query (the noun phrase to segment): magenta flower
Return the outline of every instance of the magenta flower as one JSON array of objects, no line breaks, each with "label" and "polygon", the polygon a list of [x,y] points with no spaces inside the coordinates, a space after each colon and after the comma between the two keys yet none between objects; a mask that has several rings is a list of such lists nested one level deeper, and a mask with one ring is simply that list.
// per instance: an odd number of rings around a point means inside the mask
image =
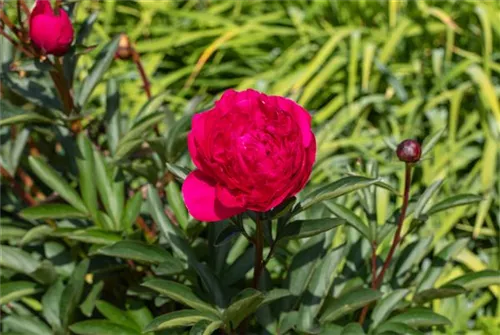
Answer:
[{"label": "magenta flower", "polygon": [[201,221],[219,221],[249,210],[264,212],[274,208],[286,199],[293,196],[303,189],[310,176],[315,159],[316,149],[316,141],[311,129],[311,118],[307,111],[292,100],[277,96],[268,96],[254,90],[239,91],[227,90],[211,110],[193,116],[192,129],[188,136],[188,148],[194,163],[198,169],[190,173],[183,184],[182,191],[187,208],[193,217]]},{"label": "magenta flower", "polygon": [[65,54],[69,49],[73,40],[74,32],[72,24],[67,14],[63,9],[59,9],[59,13],[56,15],[52,9],[49,0],[37,0],[29,18],[29,33],[31,40],[43,53],[61,56]]}]

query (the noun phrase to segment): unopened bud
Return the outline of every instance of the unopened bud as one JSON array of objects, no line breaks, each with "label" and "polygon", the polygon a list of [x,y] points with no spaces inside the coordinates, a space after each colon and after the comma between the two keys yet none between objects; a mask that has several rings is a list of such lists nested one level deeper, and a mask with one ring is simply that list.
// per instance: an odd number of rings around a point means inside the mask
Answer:
[{"label": "unopened bud", "polygon": [[124,60],[131,58],[132,53],[131,48],[130,41],[127,35],[128,34],[122,33],[120,36],[120,38],[117,50],[114,57]]},{"label": "unopened bud", "polygon": [[403,141],[397,146],[396,153],[399,159],[404,162],[409,163],[414,163],[420,160],[421,154],[421,147],[419,143],[414,140],[408,139]]}]

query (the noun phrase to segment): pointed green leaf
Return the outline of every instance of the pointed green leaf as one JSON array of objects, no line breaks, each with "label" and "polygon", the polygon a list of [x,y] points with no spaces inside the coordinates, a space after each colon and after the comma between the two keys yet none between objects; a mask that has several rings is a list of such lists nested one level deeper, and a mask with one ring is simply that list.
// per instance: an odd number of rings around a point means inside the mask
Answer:
[{"label": "pointed green leaf", "polygon": [[214,319],[212,313],[206,313],[194,310],[180,310],[163,315],[154,319],[151,323],[147,325],[143,331],[144,332],[160,331],[161,330],[180,327],[188,327],[193,325],[202,320],[219,321],[219,320]]},{"label": "pointed green leaf", "polygon": [[373,322],[373,328],[380,324],[384,320],[385,320],[396,307],[405,297],[409,293],[409,289],[400,289],[392,291],[379,300],[375,306],[371,315],[371,318]]},{"label": "pointed green leaf", "polygon": [[294,215],[312,206],[313,205],[329,199],[333,199],[349,193],[375,184],[381,180],[377,178],[376,179],[357,176],[347,176],[336,181],[320,187],[314,190],[305,196],[303,201],[299,205],[294,208]]},{"label": "pointed green leaf", "polygon": [[368,225],[364,224],[360,217],[353,212],[349,209],[339,204],[330,201],[324,202],[324,203],[328,210],[340,218],[344,219],[348,225],[352,227],[362,234],[366,238],[371,241],[372,237]]},{"label": "pointed green leaf", "polygon": [[0,299],[0,305],[6,304],[10,302],[15,301],[23,297],[31,295],[36,293],[40,290],[37,284],[33,282],[23,281],[14,281],[12,282],[4,282],[0,283],[0,290],[1,294]]},{"label": "pointed green leaf", "polygon": [[422,304],[435,299],[441,299],[458,295],[465,293],[466,289],[464,287],[456,285],[445,285],[438,288],[432,288],[424,290],[418,293],[413,297],[413,301],[418,304]]},{"label": "pointed green leaf", "polygon": [[197,297],[191,289],[187,286],[171,281],[159,279],[152,279],[145,281],[142,285],[158,292],[180,303],[195,309],[199,311],[207,313],[211,313],[215,315],[219,314],[217,310],[214,307]]},{"label": "pointed green leaf", "polygon": [[60,302],[60,308],[62,325],[64,329],[72,322],[76,309],[80,302],[82,296],[84,285],[84,278],[87,272],[89,264],[89,260],[88,259],[81,262],[75,268],[69,281],[62,294]]},{"label": "pointed green leaf", "polygon": [[88,210],[95,220],[98,211],[97,194],[95,180],[95,172],[93,148],[91,143],[84,133],[80,133],[77,137],[78,153],[76,160],[79,172],[79,185],[82,198]]},{"label": "pointed green leaf", "polygon": [[42,313],[44,317],[50,325],[54,328],[61,327],[60,310],[60,303],[63,292],[65,288],[61,277],[45,292],[42,298]]},{"label": "pointed green leaf", "polygon": [[118,335],[116,334],[125,335],[137,335],[141,334],[141,332],[127,327],[123,325],[117,324],[107,320],[88,320],[84,321],[78,322],[70,326],[70,330],[74,333],[80,335]]},{"label": "pointed green leaf", "polygon": [[107,302],[99,299],[96,303],[96,307],[101,314],[113,323],[118,324],[127,328],[134,329],[140,331],[140,327],[133,322],[129,317],[126,312],[121,310],[113,305]]},{"label": "pointed green leaf", "polygon": [[78,106],[83,107],[92,93],[94,89],[100,81],[104,74],[108,69],[112,62],[119,42],[120,36],[119,34],[108,43],[98,55],[94,64],[88,75],[85,79],[82,85],[78,95],[77,102]]},{"label": "pointed green leaf", "polygon": [[458,285],[463,287],[468,290],[471,290],[486,287],[492,285],[500,285],[500,271],[492,270],[483,270],[483,271],[468,273],[450,281],[447,285]]},{"label": "pointed green leaf", "polygon": [[300,220],[289,222],[280,232],[278,239],[299,239],[313,236],[327,231],[337,227],[340,225],[345,223],[345,220],[340,218],[325,218],[323,219]]},{"label": "pointed green leaf", "polygon": [[109,256],[133,260],[148,263],[157,264],[168,261],[173,256],[164,249],[156,245],[149,245],[143,242],[137,241],[119,241],[111,245],[99,249],[97,253]]},{"label": "pointed green leaf", "polygon": [[427,215],[431,215],[454,207],[468,205],[474,203],[481,202],[479,201],[485,200],[481,196],[470,194],[462,194],[460,195],[453,196],[442,201],[432,206],[426,213]]},{"label": "pointed green leaf", "polygon": [[51,203],[26,208],[20,211],[21,216],[28,220],[55,219],[83,218],[89,215],[81,211],[70,205],[64,204],[49,204]]},{"label": "pointed green leaf", "polygon": [[352,312],[372,302],[377,300],[382,296],[381,292],[366,288],[361,288],[346,293],[337,298],[333,299],[333,298],[325,303],[325,308],[320,318],[320,322],[325,323],[323,322],[333,321],[344,315]]},{"label": "pointed green leaf", "polygon": [[39,157],[30,156],[29,161],[32,171],[48,186],[56,192],[76,209],[81,212],[87,213],[87,209],[85,205],[80,197],[72,187],[51,167]]},{"label": "pointed green leaf", "polygon": [[395,316],[388,320],[388,322],[395,323],[402,323],[412,327],[427,327],[443,325],[452,325],[452,323],[445,317],[436,313],[431,310],[423,308],[412,308],[401,314]]},{"label": "pointed green leaf", "polygon": [[241,322],[247,317],[255,312],[264,300],[265,298],[264,294],[256,290],[251,288],[247,288],[240,292],[233,300],[229,306],[224,312],[223,319],[224,317],[225,322],[229,322],[232,326],[233,329],[236,329]]},{"label": "pointed green leaf", "polygon": [[393,334],[418,335],[423,335],[423,333],[403,323],[392,322],[388,322],[381,325],[381,326],[376,329],[376,334]]}]

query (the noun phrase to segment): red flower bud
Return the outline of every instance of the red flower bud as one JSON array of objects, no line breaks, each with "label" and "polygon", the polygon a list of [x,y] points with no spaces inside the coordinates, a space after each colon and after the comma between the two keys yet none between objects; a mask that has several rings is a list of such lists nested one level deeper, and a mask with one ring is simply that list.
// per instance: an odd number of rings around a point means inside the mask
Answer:
[{"label": "red flower bud", "polygon": [[59,9],[57,15],[53,10],[49,0],[37,0],[29,18],[29,33],[31,40],[35,46],[42,50],[43,53],[50,54],[57,56],[63,56],[69,49],[73,40],[74,32],[72,24],[67,14],[63,9]]},{"label": "red flower bud", "polygon": [[421,147],[419,143],[414,140],[408,139],[403,141],[397,146],[396,153],[399,159],[404,162],[409,163],[414,163],[420,160],[421,154]]}]

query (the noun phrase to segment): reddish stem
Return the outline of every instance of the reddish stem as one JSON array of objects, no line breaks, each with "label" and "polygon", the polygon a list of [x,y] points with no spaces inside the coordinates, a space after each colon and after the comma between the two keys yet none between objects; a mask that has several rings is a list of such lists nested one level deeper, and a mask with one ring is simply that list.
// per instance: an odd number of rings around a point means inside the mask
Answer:
[{"label": "reddish stem", "polygon": [[[386,271],[391,261],[395,251],[397,247],[401,240],[401,234],[403,223],[405,218],[409,200],[409,195],[411,180],[411,176],[412,164],[407,163],[405,166],[405,178],[403,202],[400,215],[398,219],[397,228],[396,232],[394,236],[392,244],[386,259],[383,264],[382,269],[379,275],[377,277],[376,264],[376,254],[377,242],[372,240],[372,256],[371,260],[372,274],[372,289],[377,290],[382,282]],[[369,305],[365,305],[362,311],[358,322],[362,325],[364,322],[368,311]]]},{"label": "reddish stem", "polygon": [[28,193],[24,190],[22,186],[17,183],[13,176],[11,176],[9,172],[1,166],[0,165],[0,170],[1,176],[2,176],[9,181],[11,185],[14,192],[29,205],[32,206],[36,204],[37,203],[35,199]]},{"label": "reddish stem", "polygon": [[391,261],[394,254],[395,250],[399,243],[401,239],[401,234],[403,223],[405,218],[409,200],[409,195],[411,180],[411,175],[412,165],[407,163],[405,167],[405,181],[403,202],[400,215],[398,220],[398,224],[396,232],[390,249],[387,257],[384,263],[381,271],[376,280],[376,285],[373,287],[378,288],[382,282],[386,271]]},{"label": "reddish stem", "polygon": [[137,67],[138,70],[141,77],[146,94],[149,100],[151,98],[150,83],[147,77],[147,75],[143,67],[142,62],[141,62],[139,53],[132,47],[130,47],[130,50],[132,54],[132,58]]}]

